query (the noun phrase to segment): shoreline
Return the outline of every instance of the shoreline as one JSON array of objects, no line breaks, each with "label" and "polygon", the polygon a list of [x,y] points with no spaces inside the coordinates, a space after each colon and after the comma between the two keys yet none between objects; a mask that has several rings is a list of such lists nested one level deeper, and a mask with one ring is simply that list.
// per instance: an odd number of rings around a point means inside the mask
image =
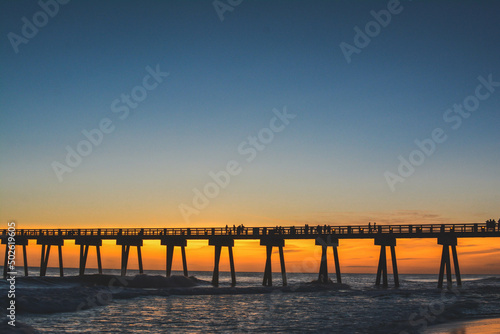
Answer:
[{"label": "shoreline", "polygon": [[423,332],[425,334],[462,334],[471,333],[492,334],[496,334],[500,333],[500,315],[495,316],[497,317],[479,318],[472,319],[466,320],[459,320],[433,325]]}]

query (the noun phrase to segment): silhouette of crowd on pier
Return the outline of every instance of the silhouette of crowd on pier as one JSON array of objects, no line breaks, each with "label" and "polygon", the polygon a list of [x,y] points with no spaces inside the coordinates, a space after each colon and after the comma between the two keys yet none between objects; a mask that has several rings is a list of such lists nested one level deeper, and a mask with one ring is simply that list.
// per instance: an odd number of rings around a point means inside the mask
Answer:
[{"label": "silhouette of crowd on pier", "polygon": [[[497,222],[493,219],[488,219],[490,220],[486,220],[486,226],[487,230],[495,231],[497,224]],[[500,219],[499,217],[498,224],[498,231],[500,231]]]}]

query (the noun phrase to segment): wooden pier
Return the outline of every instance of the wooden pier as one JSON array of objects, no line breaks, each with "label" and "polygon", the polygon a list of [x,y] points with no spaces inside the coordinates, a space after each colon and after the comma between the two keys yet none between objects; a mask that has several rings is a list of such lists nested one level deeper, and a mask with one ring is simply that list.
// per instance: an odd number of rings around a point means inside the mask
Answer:
[{"label": "wooden pier", "polygon": [[[121,275],[126,275],[131,246],[136,248],[140,273],[144,272],[141,249],[144,240],[160,240],[161,245],[166,246],[166,276],[170,276],[175,246],[181,249],[184,276],[188,276],[187,261],[185,249],[188,240],[208,240],[208,244],[215,247],[212,285],[219,285],[219,266],[222,246],[228,248],[231,273],[231,284],[236,286],[236,274],[233,254],[234,240],[260,240],[260,245],[266,247],[266,262],[264,270],[263,285],[272,286],[271,255],[274,247],[278,247],[283,285],[287,285],[284,254],[285,240],[309,239],[314,240],[316,245],[322,247],[322,252],[318,277],[318,283],[329,283],[327,254],[328,248],[332,247],[335,266],[336,282],[342,283],[338,251],[340,239],[373,239],[375,245],[381,246],[375,284],[388,287],[388,277],[386,247],[390,247],[394,280],[394,286],[399,287],[399,281],[396,254],[396,239],[434,238],[443,247],[438,279],[438,287],[442,289],[445,271],[447,280],[447,288],[452,286],[452,278],[450,248],[455,272],[456,284],[461,286],[461,279],[456,245],[459,238],[500,237],[500,228],[490,220],[488,224],[445,224],[405,225],[323,226],[254,227],[196,228],[129,228],[69,229],[20,229],[15,231],[15,244],[14,249],[22,245],[24,264],[24,275],[28,276],[27,250],[28,240],[36,240],[36,245],[41,245],[40,276],[46,275],[51,246],[57,246],[60,276],[64,275],[62,252],[65,240],[74,240],[75,244],[80,246],[79,274],[84,276],[90,245],[96,248],[98,272],[102,274],[101,248],[103,240],[116,240],[116,245],[121,246]],[[8,269],[9,230],[3,229],[0,236],[1,243],[6,245],[3,277],[7,277]]]}]

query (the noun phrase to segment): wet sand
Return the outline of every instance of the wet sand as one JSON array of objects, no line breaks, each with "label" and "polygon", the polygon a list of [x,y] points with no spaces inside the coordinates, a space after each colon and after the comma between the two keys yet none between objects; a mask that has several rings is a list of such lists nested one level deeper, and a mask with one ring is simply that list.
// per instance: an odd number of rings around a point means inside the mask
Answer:
[{"label": "wet sand", "polygon": [[500,333],[500,318],[493,318],[489,319],[485,319],[468,321],[461,321],[438,325],[430,327],[424,334],[472,334],[478,333],[485,334],[496,334]]}]

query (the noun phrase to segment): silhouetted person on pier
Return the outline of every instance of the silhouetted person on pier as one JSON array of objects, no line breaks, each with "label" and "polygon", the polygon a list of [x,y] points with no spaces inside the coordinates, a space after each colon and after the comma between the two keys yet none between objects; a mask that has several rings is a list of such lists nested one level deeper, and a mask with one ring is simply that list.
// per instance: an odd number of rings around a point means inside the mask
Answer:
[{"label": "silhouetted person on pier", "polygon": [[372,231],[371,222],[369,222],[368,227],[369,233],[373,232]]},{"label": "silhouetted person on pier", "polygon": [[487,230],[491,230],[495,231],[496,225],[496,223],[494,219],[490,219],[486,221],[486,226]]},{"label": "silhouetted person on pier", "polygon": [[486,227],[488,230],[490,228],[491,222],[490,224],[491,219],[485,221]]}]

